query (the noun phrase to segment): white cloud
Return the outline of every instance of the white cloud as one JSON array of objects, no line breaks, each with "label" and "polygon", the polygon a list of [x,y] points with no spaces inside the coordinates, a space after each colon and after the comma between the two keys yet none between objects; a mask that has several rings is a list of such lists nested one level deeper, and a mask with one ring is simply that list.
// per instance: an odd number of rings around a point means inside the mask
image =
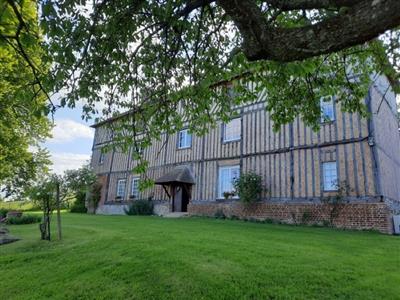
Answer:
[{"label": "white cloud", "polygon": [[51,153],[51,159],[53,163],[53,165],[51,168],[53,173],[60,174],[61,174],[66,170],[75,169],[79,168],[85,164],[90,161],[90,155],[88,154],[82,154],[70,153],[64,152],[66,153]]},{"label": "white cloud", "polygon": [[49,142],[58,143],[64,143],[69,142],[75,139],[80,138],[93,139],[94,134],[94,130],[88,126],[69,119],[60,119],[55,122],[55,126],[52,131],[53,138],[50,139]]}]

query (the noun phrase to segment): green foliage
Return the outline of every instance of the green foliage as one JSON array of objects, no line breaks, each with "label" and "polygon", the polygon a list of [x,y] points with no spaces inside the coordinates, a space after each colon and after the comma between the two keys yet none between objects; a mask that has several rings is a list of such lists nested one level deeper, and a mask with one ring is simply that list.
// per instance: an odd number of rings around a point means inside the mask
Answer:
[{"label": "green foliage", "polygon": [[85,165],[79,169],[71,170],[66,170],[63,175],[62,180],[65,187],[70,190],[74,192],[86,191],[87,189],[97,181],[97,177],[89,165]]},{"label": "green foliage", "polygon": [[0,219],[4,218],[6,217],[8,212],[9,212],[9,210],[4,208],[0,208]]},{"label": "green foliage", "polygon": [[350,186],[347,181],[343,181],[337,184],[337,190],[335,194],[336,195],[324,197],[320,198],[322,202],[328,205],[329,209],[329,220],[324,220],[324,225],[334,226],[334,221],[335,221],[344,207],[345,200],[345,196],[349,194],[352,190]]},{"label": "green foliage", "polygon": [[97,177],[89,165],[86,165],[78,169],[65,171],[61,179],[62,183],[62,189],[65,198],[72,194],[75,200],[71,208],[71,212],[87,213],[86,203],[86,199],[88,200],[88,204],[92,204],[94,208],[96,208],[101,196],[101,185],[97,181]]},{"label": "green foliage", "polygon": [[311,211],[309,210],[305,210],[302,215],[302,221],[301,219],[302,224],[307,224],[311,221],[313,216],[312,215]]},{"label": "green foliage", "polygon": [[10,225],[15,225],[30,224],[37,223],[41,222],[41,217],[37,215],[23,215],[20,217],[10,217],[6,219],[6,223]]},{"label": "green foliage", "polygon": [[215,218],[220,219],[225,219],[226,217],[222,209],[218,209],[215,213],[214,216]]},{"label": "green foliage", "polygon": [[98,207],[98,203],[100,202],[101,198],[101,193],[102,187],[101,183],[97,182],[94,182],[90,187],[89,193],[88,202],[93,205],[94,210],[95,209]]},{"label": "green foliage", "polygon": [[[42,48],[38,19],[36,1],[29,0],[27,1],[1,1],[0,6],[0,101],[0,184],[7,196],[21,193],[23,189],[33,181],[37,179],[37,175],[47,171],[50,163],[47,153],[38,146],[50,133],[50,123],[47,117],[49,111],[44,93],[39,83],[47,72],[48,68],[44,60],[44,52]],[[15,9],[19,11],[23,24],[19,20],[11,3],[15,4]],[[23,50],[29,62],[21,55]],[[6,37],[18,35],[19,39]]]},{"label": "green foliage", "polygon": [[57,184],[60,180],[57,175],[52,175],[50,176],[45,176],[41,178],[27,190],[25,195],[32,200],[36,206],[40,207],[41,210],[45,210],[49,209],[51,211],[57,208],[56,197],[56,192]]},{"label": "green foliage", "polygon": [[37,206],[35,204],[33,201],[25,200],[27,201],[14,201],[0,202],[0,209],[10,210],[27,211],[37,211],[41,209]]},{"label": "green foliage", "polygon": [[76,193],[75,197],[76,197],[70,209],[70,212],[73,213],[85,213],[87,212],[87,208],[85,206],[86,193],[81,191],[77,193]]},{"label": "green foliage", "polygon": [[144,199],[139,199],[141,200],[136,200],[130,205],[128,209],[125,209],[125,213],[128,215],[152,215],[153,213],[153,204],[151,201]]},{"label": "green foliage", "polygon": [[225,200],[227,200],[233,197],[234,195],[235,197],[235,192],[223,192],[223,196]]},{"label": "green foliage", "polygon": [[238,195],[239,195],[240,201],[247,204],[256,202],[261,200],[261,194],[263,190],[262,180],[261,176],[251,172],[241,174],[239,178],[235,179],[233,183],[235,189]]},{"label": "green foliage", "polygon": [[[131,109],[133,114],[113,127],[115,132],[114,141],[123,149],[133,137],[126,135],[126,131],[146,134],[139,143],[145,147],[151,143],[151,138],[158,139],[161,132],[174,133],[188,119],[191,131],[197,134],[204,132],[219,119],[226,120],[233,115],[231,105],[247,103],[254,100],[255,93],[266,90],[269,98],[267,109],[272,115],[276,129],[300,116],[306,124],[316,128],[319,123],[320,113],[319,104],[320,98],[336,95],[344,110],[366,112],[362,101],[369,83],[372,69],[382,72],[387,63],[382,60],[388,53],[393,57],[398,55],[398,45],[393,49],[399,30],[390,31],[391,35],[379,42],[374,41],[336,53],[331,53],[309,59],[287,63],[268,61],[248,62],[241,51],[231,51],[239,48],[244,38],[218,3],[193,11],[187,19],[176,13],[185,9],[186,1],[144,2],[110,2],[96,5],[92,11],[76,8],[77,4],[85,6],[86,1],[71,0],[55,4],[48,1],[42,1],[43,16],[42,25],[48,37],[48,49],[57,63],[53,80],[55,89],[65,88],[65,82],[69,83],[69,89],[63,96],[62,103],[74,107],[77,101],[87,100],[83,110],[84,115],[89,118],[98,111],[98,103],[104,101],[110,105],[101,112],[108,116],[117,115],[119,110]],[[330,15],[324,10],[317,10],[306,17],[298,11],[281,13],[276,18],[274,10],[264,9],[264,17],[277,26],[292,28],[318,22]],[[226,81],[242,76],[233,87],[236,97],[227,96]],[[78,69],[81,76],[70,82],[71,73]],[[393,64],[399,60],[390,60]],[[215,83],[222,83],[218,88]]]}]

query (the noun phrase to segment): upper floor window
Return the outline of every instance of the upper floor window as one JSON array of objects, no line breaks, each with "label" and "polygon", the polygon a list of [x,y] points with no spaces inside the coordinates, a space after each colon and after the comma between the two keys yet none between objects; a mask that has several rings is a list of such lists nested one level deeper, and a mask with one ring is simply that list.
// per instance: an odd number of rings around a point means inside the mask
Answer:
[{"label": "upper floor window", "polygon": [[239,178],[240,174],[240,166],[238,165],[233,166],[220,167],[219,169],[218,196],[220,198],[224,198],[224,193],[233,193],[234,191],[233,183],[236,178]]},{"label": "upper floor window", "polygon": [[139,144],[139,143],[135,145],[134,148],[134,152],[140,155],[143,155],[144,151],[143,147]]},{"label": "upper floor window", "polygon": [[322,124],[324,122],[334,121],[335,120],[334,107],[334,97],[323,97],[320,99],[321,115],[321,120]]},{"label": "upper floor window", "polygon": [[99,163],[100,165],[104,163],[105,157],[105,155],[101,150],[99,158]]},{"label": "upper floor window", "polygon": [[131,198],[137,199],[138,198],[139,198],[140,191],[139,190],[139,182],[140,178],[138,177],[134,177],[133,179],[132,177],[131,188]]},{"label": "upper floor window", "polygon": [[334,191],[338,190],[338,185],[337,166],[336,161],[332,161],[334,162],[324,162],[323,165],[323,183],[324,191]]},{"label": "upper floor window", "polygon": [[190,148],[191,146],[192,141],[192,137],[191,133],[189,133],[188,129],[184,129],[184,130],[179,131],[178,136],[178,148],[181,149],[186,148]]},{"label": "upper floor window", "polygon": [[126,180],[127,179],[119,179],[117,182],[117,187],[116,196],[119,198],[124,198],[125,196]]},{"label": "upper floor window", "polygon": [[229,123],[223,125],[223,140],[224,142],[240,140],[241,136],[241,119],[239,118],[234,118],[236,119],[232,119]]}]

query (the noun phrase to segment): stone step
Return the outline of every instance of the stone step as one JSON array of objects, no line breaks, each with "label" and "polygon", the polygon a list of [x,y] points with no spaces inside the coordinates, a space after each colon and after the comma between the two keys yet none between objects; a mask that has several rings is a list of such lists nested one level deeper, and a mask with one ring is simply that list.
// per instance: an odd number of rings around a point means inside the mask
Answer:
[{"label": "stone step", "polygon": [[187,217],[190,215],[186,212],[171,212],[169,213],[164,215],[163,217],[168,218],[178,218]]}]

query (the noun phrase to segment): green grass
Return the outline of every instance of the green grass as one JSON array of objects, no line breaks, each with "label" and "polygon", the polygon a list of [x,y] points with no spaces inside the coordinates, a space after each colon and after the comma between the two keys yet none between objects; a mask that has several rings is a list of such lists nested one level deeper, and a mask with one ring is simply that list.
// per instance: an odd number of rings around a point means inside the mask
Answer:
[{"label": "green grass", "polygon": [[9,210],[14,210],[29,211],[36,210],[39,208],[35,207],[35,206],[32,201],[1,201],[0,204],[0,209],[3,208]]},{"label": "green grass", "polygon": [[400,299],[400,238],[369,232],[342,231],[324,228],[303,227],[196,218],[184,219],[166,219],[157,217],[99,216],[64,213],[63,218],[64,239],[60,242],[39,241],[38,225],[28,225],[10,226],[11,233],[24,240],[0,247],[0,299],[251,299]]}]

